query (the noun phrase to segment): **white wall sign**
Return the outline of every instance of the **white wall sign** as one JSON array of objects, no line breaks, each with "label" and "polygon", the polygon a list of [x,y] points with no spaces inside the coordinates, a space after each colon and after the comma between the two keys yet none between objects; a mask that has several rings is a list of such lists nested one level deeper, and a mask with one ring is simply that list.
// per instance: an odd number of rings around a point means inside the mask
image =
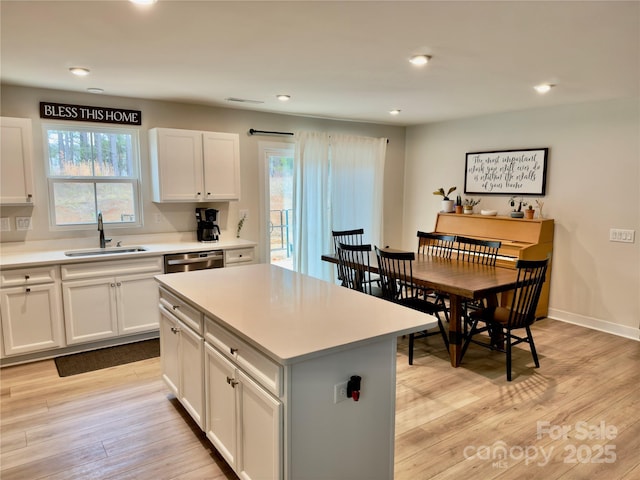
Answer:
[{"label": "white wall sign", "polygon": [[469,194],[498,194],[521,195],[544,195],[546,187],[546,175],[548,148],[503,151],[475,152],[466,153],[465,172],[465,184],[464,193]]}]

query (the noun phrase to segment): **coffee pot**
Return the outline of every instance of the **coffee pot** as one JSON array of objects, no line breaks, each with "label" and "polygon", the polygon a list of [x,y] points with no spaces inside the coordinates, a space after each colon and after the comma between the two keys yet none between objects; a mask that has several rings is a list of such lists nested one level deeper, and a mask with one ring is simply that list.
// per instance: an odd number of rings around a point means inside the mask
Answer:
[{"label": "coffee pot", "polygon": [[218,210],[210,208],[196,208],[195,211],[197,223],[197,240],[201,242],[215,242],[219,240],[220,233],[220,229],[217,223],[217,218]]}]

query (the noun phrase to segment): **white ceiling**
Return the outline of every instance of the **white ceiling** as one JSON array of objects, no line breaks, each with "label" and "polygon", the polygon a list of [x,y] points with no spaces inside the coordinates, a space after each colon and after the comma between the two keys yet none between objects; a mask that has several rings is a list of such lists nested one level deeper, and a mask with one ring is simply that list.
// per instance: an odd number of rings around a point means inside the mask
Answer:
[{"label": "white ceiling", "polygon": [[[141,8],[126,1],[1,1],[1,79],[4,83],[84,92],[89,87],[101,87],[106,95],[155,99],[320,117],[402,125],[409,125],[493,113],[572,103],[638,97],[640,88],[640,3],[636,1],[408,1],[233,2],[160,0],[154,6]],[[408,63],[409,55],[423,52],[434,57],[426,67],[417,68]],[[531,88],[542,81],[558,84],[550,93],[542,97]],[[74,78],[67,70],[74,65],[91,68],[90,77]],[[229,103],[229,97],[263,101],[259,104]],[[274,97],[282,92],[293,96],[289,102],[281,103]],[[401,114],[394,118],[387,112],[400,108]]]}]

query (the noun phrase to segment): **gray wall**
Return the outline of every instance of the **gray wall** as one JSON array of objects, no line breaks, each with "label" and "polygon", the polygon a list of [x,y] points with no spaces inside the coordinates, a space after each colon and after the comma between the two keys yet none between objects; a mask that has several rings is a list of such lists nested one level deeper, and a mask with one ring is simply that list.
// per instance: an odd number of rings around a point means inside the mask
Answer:
[{"label": "gray wall", "polygon": [[[175,103],[62,91],[38,89],[1,85],[1,115],[33,119],[35,190],[35,207],[3,207],[0,214],[4,217],[32,216],[33,230],[25,232],[2,232],[1,242],[12,242],[97,236],[94,229],[70,232],[50,230],[49,224],[45,162],[43,155],[43,142],[39,109],[39,101],[134,109],[142,111],[142,125],[140,129],[140,143],[144,221],[144,227],[119,229],[117,235],[195,231],[194,204],[152,204],[147,130],[154,127],[164,127],[240,133],[241,182],[242,195],[240,202],[223,202],[210,204],[220,210],[222,234],[235,235],[239,209],[248,209],[250,217],[243,228],[242,237],[259,242],[259,222],[261,203],[259,191],[258,141],[286,141],[288,137],[251,136],[247,133],[250,128],[273,131],[294,131],[302,129],[346,133],[367,136],[388,138],[385,172],[384,238],[386,243],[400,243],[402,232],[402,217],[405,129],[400,127],[283,115],[245,110]],[[162,218],[160,223],[154,222],[158,212]],[[267,258],[261,248],[260,253],[262,259]]]},{"label": "gray wall", "polygon": [[[637,338],[640,324],[640,239],[637,235],[640,227],[640,112],[638,98],[547,108],[411,127],[407,129],[407,154],[405,162],[404,247],[414,246],[416,228],[432,230],[436,213],[440,208],[440,198],[431,194],[436,188],[455,185],[463,192],[465,152],[546,147],[550,148],[547,178],[547,193],[543,200],[545,217],[555,219],[555,233],[549,316]],[[477,208],[496,209],[501,214],[509,213],[508,197],[486,195]],[[609,228],[636,229],[636,243],[615,243],[609,241]]]}]

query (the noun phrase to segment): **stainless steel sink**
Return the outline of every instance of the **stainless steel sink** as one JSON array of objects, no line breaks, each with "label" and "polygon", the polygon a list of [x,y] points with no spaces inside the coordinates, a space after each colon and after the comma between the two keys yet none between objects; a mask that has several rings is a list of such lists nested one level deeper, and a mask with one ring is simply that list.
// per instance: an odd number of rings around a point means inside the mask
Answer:
[{"label": "stainless steel sink", "polygon": [[127,247],[113,247],[93,249],[89,249],[75,250],[64,252],[64,255],[69,257],[88,256],[94,256],[125,253],[142,252],[147,250],[146,248],[139,246],[129,246]]}]

